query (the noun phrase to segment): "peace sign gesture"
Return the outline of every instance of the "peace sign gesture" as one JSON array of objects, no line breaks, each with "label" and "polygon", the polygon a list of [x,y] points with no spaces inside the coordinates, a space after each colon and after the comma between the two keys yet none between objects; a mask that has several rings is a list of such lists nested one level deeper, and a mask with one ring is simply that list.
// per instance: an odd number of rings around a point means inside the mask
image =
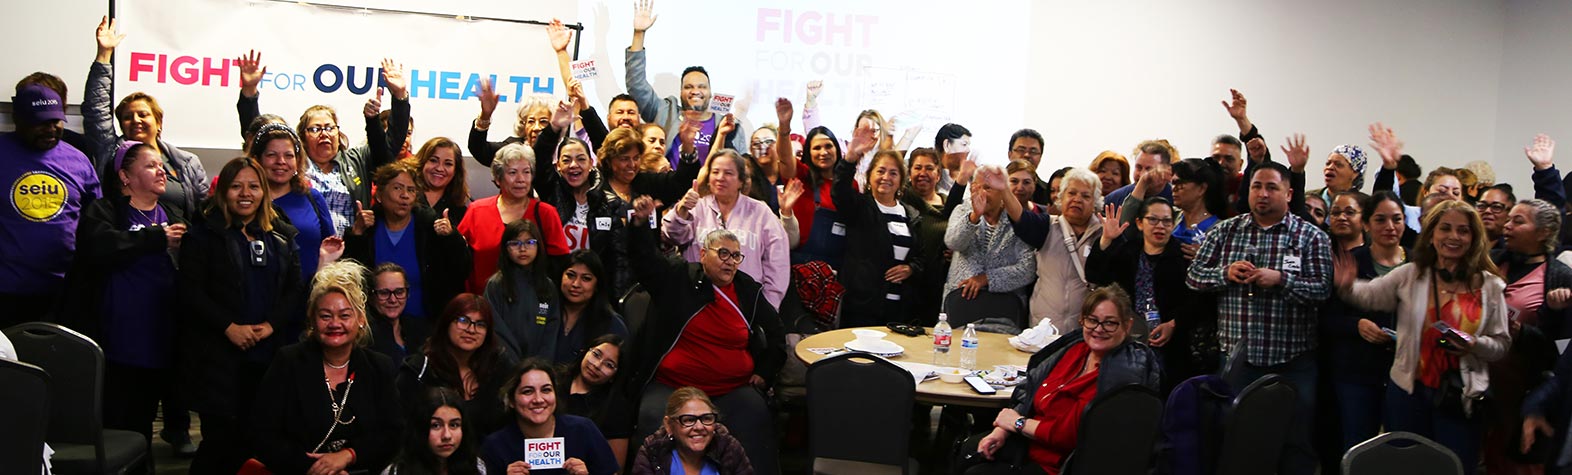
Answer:
[{"label": "peace sign gesture", "polygon": [[1119,206],[1111,203],[1105,205],[1102,220],[1102,234],[1099,248],[1105,250],[1109,248],[1115,239],[1122,235],[1129,226],[1129,223],[1120,222]]}]

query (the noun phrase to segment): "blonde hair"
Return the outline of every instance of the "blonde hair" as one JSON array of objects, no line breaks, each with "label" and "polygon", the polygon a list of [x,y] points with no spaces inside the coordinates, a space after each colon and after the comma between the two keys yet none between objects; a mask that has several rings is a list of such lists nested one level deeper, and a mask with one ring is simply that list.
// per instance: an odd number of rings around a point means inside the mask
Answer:
[{"label": "blonde hair", "polygon": [[[321,266],[312,279],[312,284],[308,300],[308,318],[314,318],[321,300],[328,294],[337,293],[344,296],[350,303],[355,313],[355,326],[356,330],[355,345],[363,347],[369,345],[373,340],[366,316],[366,301],[365,284],[369,274],[366,268],[354,260],[340,260]],[[308,339],[316,337],[315,325],[307,325],[305,336]]]}]

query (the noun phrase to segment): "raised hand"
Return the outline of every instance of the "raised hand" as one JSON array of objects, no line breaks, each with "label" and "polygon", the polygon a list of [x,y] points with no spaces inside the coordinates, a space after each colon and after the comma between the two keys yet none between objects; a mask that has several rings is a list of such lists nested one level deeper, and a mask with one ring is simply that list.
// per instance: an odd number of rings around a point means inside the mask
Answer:
[{"label": "raised hand", "polygon": [[[790,130],[789,125],[793,119],[794,113],[793,105],[789,99],[783,98],[778,98],[775,104],[779,130]],[[781,142],[786,141],[777,139]]]},{"label": "raised hand", "polygon": [[453,227],[449,218],[449,210],[444,208],[441,218],[434,221],[434,231],[440,236],[450,236],[453,232]]},{"label": "raised hand", "polygon": [[1171,167],[1165,166],[1159,166],[1143,174],[1141,178],[1137,180],[1134,190],[1139,193],[1138,198],[1143,198],[1155,195],[1161,191],[1172,179]]},{"label": "raised hand", "polygon": [[804,194],[804,185],[801,180],[793,178],[785,185],[780,195],[780,207],[783,213],[788,213]]},{"label": "raised hand", "polygon": [[1267,158],[1269,150],[1262,137],[1253,137],[1246,143],[1247,157],[1252,163],[1259,163],[1263,161]]},{"label": "raised hand", "polygon": [[[1008,192],[1008,179],[1003,168],[996,166],[983,166],[978,169],[975,176],[975,180],[981,181],[984,187],[990,191],[995,192]],[[975,159],[971,162],[975,163]]]},{"label": "raised hand", "polygon": [[1230,89],[1232,101],[1222,101],[1223,106],[1231,118],[1237,122],[1247,120],[1247,101],[1243,94],[1235,89]]},{"label": "raised hand", "polygon": [[823,85],[823,80],[811,80],[806,85],[806,96],[805,107],[812,108],[816,105],[817,99],[822,91]]},{"label": "raised hand", "polygon": [[717,131],[715,136],[717,140],[722,139],[727,136],[736,129],[736,120],[733,114],[729,113],[723,116],[717,125]]},{"label": "raised hand", "polygon": [[561,100],[553,110],[550,120],[550,124],[553,130],[564,131],[572,124],[575,114],[573,102],[570,98],[569,100]]},{"label": "raised hand", "polygon": [[485,78],[480,80],[477,86],[479,89],[476,96],[480,99],[481,109],[480,120],[489,122],[489,121],[499,102],[499,95],[495,92],[494,87],[489,78]]},{"label": "raised hand", "polygon": [[1346,294],[1352,287],[1355,282],[1357,275],[1357,266],[1351,254],[1344,252],[1334,252],[1332,256],[1334,266],[1333,271],[1334,283],[1339,292]]},{"label": "raised hand", "polygon": [[1547,134],[1541,134],[1536,135],[1533,143],[1524,149],[1525,154],[1533,165],[1536,171],[1548,169],[1554,166],[1553,157],[1555,142]]},{"label": "raised hand", "polygon": [[974,221],[983,215],[987,207],[989,195],[988,191],[981,180],[974,180],[968,188],[970,192],[968,198],[972,207],[971,216]]},{"label": "raised hand", "polygon": [[547,27],[548,38],[554,51],[559,52],[565,52],[570,42],[572,35],[571,30],[565,27],[559,19],[554,18]]},{"label": "raised hand", "polygon": [[584,111],[588,106],[588,101],[583,89],[583,83],[577,79],[569,78],[566,83],[568,91],[569,97],[573,102],[575,111]]},{"label": "raised hand", "polygon": [[1296,133],[1288,137],[1287,144],[1281,148],[1287,156],[1288,161],[1291,169],[1296,172],[1302,172],[1309,159],[1310,150],[1306,144],[1305,135]]},{"label": "raised hand", "polygon": [[653,13],[653,0],[636,0],[633,24],[635,32],[644,32],[651,28],[659,16]]},{"label": "raised hand", "polygon": [[1396,169],[1400,160],[1404,143],[1397,138],[1392,129],[1379,122],[1368,126],[1371,143],[1383,160],[1383,168],[1391,170]]},{"label": "raised hand", "polygon": [[378,87],[374,96],[367,101],[364,107],[363,112],[364,116],[368,118],[376,116],[381,110],[381,101],[383,93],[383,88]]},{"label": "raised hand", "polygon": [[382,71],[388,90],[393,94],[393,98],[398,99],[408,99],[408,93],[404,67],[401,63],[397,63],[390,59],[384,58],[381,64]]},{"label": "raised hand", "polygon": [[1119,206],[1111,203],[1104,206],[1104,214],[1102,218],[1102,234],[1100,244],[1100,249],[1108,249],[1114,241],[1128,229],[1130,223],[1120,222]]},{"label": "raised hand", "polygon": [[240,80],[242,89],[242,93],[248,97],[255,97],[258,93],[258,87],[266,72],[266,67],[261,65],[261,53],[251,49],[246,55],[236,58],[235,62],[239,65],[240,73]]},{"label": "raised hand", "polygon": [[853,163],[857,163],[878,144],[878,140],[875,129],[869,124],[859,124],[854,131],[852,140],[848,148],[847,156],[842,158]]},{"label": "raised hand", "polygon": [[355,204],[355,219],[352,224],[352,232],[356,235],[362,235],[364,232],[375,224],[375,216],[373,211],[364,209],[360,202],[356,199]]},{"label": "raised hand", "polygon": [[694,180],[692,188],[687,191],[679,202],[676,209],[678,216],[687,219],[691,218],[691,212],[696,206],[701,196],[700,191],[700,180]]},{"label": "raised hand", "polygon": [[96,60],[101,63],[108,63],[112,57],[114,51],[126,35],[122,34],[116,34],[116,20],[103,16],[96,30],[97,54]]},{"label": "raised hand", "polygon": [[334,234],[323,239],[320,244],[319,251],[319,263],[324,265],[338,260],[343,254],[345,250],[343,238]]}]

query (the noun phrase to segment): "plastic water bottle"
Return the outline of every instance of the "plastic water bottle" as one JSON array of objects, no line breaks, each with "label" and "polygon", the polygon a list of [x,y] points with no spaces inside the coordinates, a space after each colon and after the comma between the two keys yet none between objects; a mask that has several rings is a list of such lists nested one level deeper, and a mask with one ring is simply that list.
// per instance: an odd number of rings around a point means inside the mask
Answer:
[{"label": "plastic water bottle", "polygon": [[1162,324],[1160,314],[1152,299],[1148,297],[1145,303],[1145,317],[1147,328],[1147,338],[1155,338],[1159,336],[1157,332],[1157,327]]},{"label": "plastic water bottle", "polygon": [[972,371],[976,369],[976,363],[977,353],[980,345],[980,341],[975,328],[975,324],[969,323],[966,328],[961,341],[960,363],[963,370]]},{"label": "plastic water bottle", "polygon": [[938,321],[933,330],[934,340],[934,353],[933,364],[937,366],[949,366],[949,353],[951,342],[952,329],[947,321],[947,314],[941,312],[938,316]]}]

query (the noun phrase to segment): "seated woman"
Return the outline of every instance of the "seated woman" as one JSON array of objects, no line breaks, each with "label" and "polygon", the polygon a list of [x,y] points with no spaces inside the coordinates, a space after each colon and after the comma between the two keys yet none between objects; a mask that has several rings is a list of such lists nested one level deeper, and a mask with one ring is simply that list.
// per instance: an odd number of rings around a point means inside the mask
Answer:
[{"label": "seated woman", "polygon": [[438,215],[429,208],[417,205],[416,196],[421,194],[415,178],[420,172],[411,161],[399,161],[378,168],[371,178],[376,188],[376,202],[370,210],[357,216],[344,238],[345,255],[371,265],[394,262],[404,269],[409,284],[407,312],[423,318],[437,314],[448,301],[463,290],[464,280],[470,273],[471,257],[469,247],[446,214]]},{"label": "seated woman", "polygon": [[570,392],[564,397],[564,413],[590,418],[603,433],[620,465],[624,465],[630,437],[633,429],[634,415],[621,389],[623,385],[618,383],[627,378],[618,378],[622,352],[624,337],[612,334],[605,334],[589,342],[578,364],[569,369]]},{"label": "seated woman", "polygon": [[[955,308],[962,301],[973,301],[981,297],[985,299],[1014,299],[1013,307],[1021,312],[1013,319],[1016,333],[1025,323],[1025,290],[1036,278],[1036,254],[1032,248],[1016,237],[1008,216],[1003,212],[1004,200],[1017,200],[1018,196],[1003,189],[987,189],[981,180],[974,180],[970,186],[972,193],[969,199],[958,206],[950,217],[948,226],[944,234],[944,244],[953,252],[948,277],[943,288],[945,308]],[[962,193],[963,189],[955,188],[951,192]]]},{"label": "seated woman", "polygon": [[275,473],[337,473],[349,469],[372,470],[385,466],[397,451],[399,434],[404,422],[400,411],[393,362],[383,355],[364,349],[372,337],[366,327],[364,282],[367,269],[352,261],[338,261],[325,266],[315,275],[307,305],[310,321],[303,341],[280,349],[261,382],[253,414],[253,448],[257,459]]},{"label": "seated woman", "polygon": [[453,298],[433,325],[433,331],[425,346],[424,352],[405,359],[398,375],[398,386],[407,403],[415,405],[411,399],[426,388],[437,387],[453,389],[461,395],[469,426],[478,434],[495,430],[507,421],[501,402],[495,395],[506,382],[508,368],[514,363],[491,330],[495,323],[490,307],[481,296],[465,293]]},{"label": "seated woman", "polygon": [[[608,475],[621,471],[606,440],[592,421],[583,417],[557,413],[555,369],[550,362],[539,358],[529,358],[518,364],[512,373],[505,389],[498,394],[514,416],[514,422],[485,437],[482,447],[482,456],[488,473],[530,475],[568,474],[573,475]],[[532,470],[524,460],[526,439],[564,437],[564,466],[560,469]]]},{"label": "seated woman", "polygon": [[467,422],[464,418],[461,395],[449,388],[426,388],[419,399],[420,405],[412,409],[409,427],[404,434],[403,446],[399,454],[387,468],[382,471],[382,475],[440,474],[450,475],[486,474],[485,466],[478,456],[475,441],[479,436],[465,437],[465,427]]},{"label": "seated woman", "polygon": [[679,473],[693,473],[727,475],[754,474],[749,459],[739,443],[719,421],[718,409],[703,391],[693,387],[683,387],[673,392],[668,399],[660,428],[647,438],[639,450],[638,458],[632,472],[635,475],[649,475]]},{"label": "seated woman", "polygon": [[405,269],[394,263],[385,263],[375,267],[370,282],[372,286],[368,294],[374,301],[369,325],[372,336],[372,350],[385,355],[396,362],[400,362],[410,355],[420,353],[429,335],[428,319],[411,317],[406,310],[408,306],[409,285]]},{"label": "seated woman", "polygon": [[[1218,357],[1192,345],[1214,338],[1216,317],[1213,299],[1186,286],[1185,281],[1191,261],[1181,250],[1181,242],[1171,236],[1176,222],[1174,208],[1167,200],[1158,195],[1139,202],[1135,222],[1138,233],[1124,232],[1130,226],[1116,221],[1120,211],[1112,204],[1106,206],[1101,240],[1092,250],[1086,265],[1088,281],[1096,285],[1116,284],[1134,291],[1133,306],[1137,316],[1132,334],[1164,354],[1164,393],[1178,383],[1193,376],[1209,373]],[[1154,318],[1161,323],[1152,325]]]},{"label": "seated woman", "polygon": [[560,322],[561,307],[558,302],[558,287],[551,279],[541,255],[540,231],[533,220],[523,219],[506,225],[499,247],[506,251],[498,257],[497,270],[487,281],[484,295],[497,319],[492,328],[504,349],[516,359],[529,356],[531,351],[541,345],[540,340],[551,333],[544,328],[547,322]]},{"label": "seated woman", "polygon": [[576,362],[587,347],[587,341],[599,335],[611,334],[624,338],[630,336],[621,316],[611,308],[609,281],[598,254],[589,250],[578,250],[569,256],[569,265],[561,274],[560,285],[562,319],[556,323],[548,321],[545,327],[548,331],[539,338],[539,345],[532,352],[538,355],[550,358],[553,362],[570,364]]},{"label": "seated woman", "polygon": [[[1025,383],[1014,388],[1011,406],[999,411],[992,431],[979,439],[974,437],[976,450],[987,462],[971,467],[964,472],[970,475],[1002,473],[1041,473],[1056,475],[1067,457],[1076,447],[1080,416],[1098,393],[1131,384],[1138,384],[1156,390],[1159,383],[1159,366],[1154,352],[1144,344],[1128,339],[1134,316],[1127,294],[1115,284],[1090,292],[1084,300],[1078,330],[1061,337],[1038,353],[1046,356],[1030,368]],[[1031,463],[1022,463],[1022,450]]]},{"label": "seated woman", "polygon": [[[640,197],[634,201],[635,215],[630,231],[634,270],[639,282],[650,291],[652,312],[641,331],[639,365],[630,382],[630,390],[642,391],[638,423],[640,439],[655,430],[661,418],[661,408],[673,390],[692,385],[705,391],[727,415],[748,455],[760,473],[777,473],[773,420],[764,395],[785,361],[784,336],[777,311],[766,298],[763,286],[739,269],[742,253],[738,237],[726,229],[713,230],[694,244],[700,251],[698,264],[667,259],[657,252],[656,232],[646,226],[656,207],[650,197]],[[719,157],[710,164],[720,162],[723,167],[727,159]]]}]

